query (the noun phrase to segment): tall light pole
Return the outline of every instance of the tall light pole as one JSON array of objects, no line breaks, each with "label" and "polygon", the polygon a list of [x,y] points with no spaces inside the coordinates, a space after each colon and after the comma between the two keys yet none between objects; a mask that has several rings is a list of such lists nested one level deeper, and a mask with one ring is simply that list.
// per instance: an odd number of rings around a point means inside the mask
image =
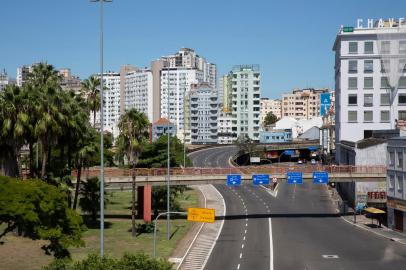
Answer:
[{"label": "tall light pole", "polygon": [[170,104],[170,95],[169,90],[170,78],[169,80],[170,66],[169,61],[167,61],[167,96],[168,94],[167,100],[168,104],[167,105],[168,129],[167,127],[167,214],[167,240],[170,240],[170,134]]},{"label": "tall light pole", "polygon": [[103,14],[103,2],[112,2],[112,0],[91,0],[91,2],[100,2],[100,100],[101,98],[100,107],[100,154],[100,213],[100,256],[103,257],[104,255],[104,142],[103,131],[104,127],[103,96],[104,86],[103,75],[104,71],[103,70]]}]

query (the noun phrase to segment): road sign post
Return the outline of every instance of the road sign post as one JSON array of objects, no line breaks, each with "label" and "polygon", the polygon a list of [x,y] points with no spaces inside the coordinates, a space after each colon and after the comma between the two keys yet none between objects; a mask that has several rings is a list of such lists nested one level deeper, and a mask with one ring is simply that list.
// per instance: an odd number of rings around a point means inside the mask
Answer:
[{"label": "road sign post", "polygon": [[240,186],[241,184],[241,175],[234,174],[232,175],[227,175],[227,186]]},{"label": "road sign post", "polygon": [[266,174],[259,174],[255,175],[252,175],[253,184],[256,185],[269,185],[270,181],[270,175]]},{"label": "road sign post", "polygon": [[302,172],[287,172],[287,180],[288,184],[302,184],[303,182],[303,176]]},{"label": "road sign post", "polygon": [[329,181],[329,177],[328,172],[322,171],[316,171],[314,172],[313,173],[313,178],[312,176],[313,182],[313,184],[327,184]]}]

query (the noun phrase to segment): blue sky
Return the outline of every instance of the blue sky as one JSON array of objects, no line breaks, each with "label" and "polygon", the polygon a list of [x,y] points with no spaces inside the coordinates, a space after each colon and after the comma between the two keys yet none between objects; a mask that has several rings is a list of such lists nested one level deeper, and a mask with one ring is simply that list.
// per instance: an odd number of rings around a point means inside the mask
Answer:
[{"label": "blue sky", "polygon": [[[171,0],[144,1],[140,0],[116,0],[105,5],[105,70],[118,71],[121,64],[131,64],[139,66],[149,66],[151,60],[176,52],[181,47],[192,47],[209,61],[217,64],[219,75],[227,72],[236,64],[260,64],[262,73],[262,96],[277,98],[282,93],[297,87],[334,87],[334,56],[332,48],[336,33],[341,25],[355,26],[357,18],[371,18],[406,17],[406,2],[401,0],[384,1],[372,0],[334,0],[287,0],[283,1],[263,0],[242,1],[238,0],[204,0],[199,1]],[[99,70],[99,38],[98,4],[85,0],[1,0],[0,11],[1,16],[0,69],[5,68],[11,77],[16,77],[16,68],[21,65],[41,61],[47,61],[58,68],[69,67],[73,73],[83,78]]]}]

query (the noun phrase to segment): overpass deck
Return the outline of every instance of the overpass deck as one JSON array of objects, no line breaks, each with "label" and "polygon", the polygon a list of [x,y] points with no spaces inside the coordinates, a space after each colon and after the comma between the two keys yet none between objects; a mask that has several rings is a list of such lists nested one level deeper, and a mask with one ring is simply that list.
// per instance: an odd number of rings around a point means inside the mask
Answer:
[{"label": "overpass deck", "polygon": [[[228,174],[240,174],[242,179],[243,184],[251,183],[253,174],[269,174],[273,177],[277,177],[277,181],[286,181],[286,173],[290,171],[303,172],[303,181],[312,181],[312,173],[315,171],[325,171],[329,173],[329,182],[382,182],[386,181],[386,166],[340,166],[328,165],[330,166],[317,165],[307,166],[305,165],[285,167],[265,166],[231,167],[229,168],[198,168],[194,167],[182,168],[171,168],[170,173],[170,179],[171,185],[217,184],[225,182]],[[166,183],[167,168],[137,168],[135,171],[137,185],[162,185]],[[132,179],[132,170],[119,168],[105,168],[105,182],[108,184],[120,185],[119,186],[131,183]],[[84,174],[90,177],[98,176],[100,172],[100,168],[92,167]],[[76,176],[76,172],[73,172],[72,176]]]}]

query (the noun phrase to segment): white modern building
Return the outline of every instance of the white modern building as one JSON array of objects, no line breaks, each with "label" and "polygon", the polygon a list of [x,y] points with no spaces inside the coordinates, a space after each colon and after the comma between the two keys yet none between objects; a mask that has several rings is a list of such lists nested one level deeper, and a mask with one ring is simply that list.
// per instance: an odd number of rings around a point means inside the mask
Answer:
[{"label": "white modern building", "polygon": [[[103,113],[104,120],[103,122],[104,130],[112,133],[114,138],[117,138],[119,134],[118,124],[120,116],[120,74],[115,72],[108,72],[103,74],[103,78],[105,90],[104,89],[103,96],[104,100]],[[98,112],[96,116],[96,124],[95,126],[100,128],[100,112]],[[96,76],[100,77],[100,73]]]},{"label": "white modern building", "polygon": [[260,116],[260,93],[261,77],[259,67],[259,65],[239,65],[234,67],[231,73],[232,79],[231,78],[232,86],[232,130],[236,135],[237,137],[242,136],[247,136],[254,141],[259,142]]},{"label": "white modern building", "polygon": [[17,68],[17,75],[16,80],[17,86],[22,86],[24,83],[28,78],[28,74],[32,72],[34,67],[39,64],[37,63],[35,63],[31,65],[24,65],[20,67]]},{"label": "white modern building", "polygon": [[337,36],[333,48],[335,55],[335,118],[336,159],[340,160],[340,141],[350,141],[355,142],[371,136],[373,130],[393,129],[397,120],[406,120],[406,79],[405,75],[406,53],[406,25],[404,20],[369,20],[357,20],[357,27],[342,27]]},{"label": "white modern building", "polygon": [[281,118],[281,104],[282,104],[281,100],[277,99],[273,100],[274,99],[265,98],[261,98],[260,103],[260,120],[261,126],[264,122],[265,118],[267,114],[271,112],[279,119]]},{"label": "white modern building", "polygon": [[213,144],[217,143],[218,127],[218,118],[219,108],[217,92],[207,83],[201,83],[199,84],[192,84],[190,93],[189,94],[190,130],[191,144]]},{"label": "white modern building", "polygon": [[9,78],[7,73],[4,69],[3,71],[0,71],[0,91],[2,91],[9,83]]},{"label": "white modern building", "polygon": [[237,134],[232,131],[232,118],[231,114],[223,112],[220,112],[218,120],[218,139],[217,143],[220,144],[231,144],[237,139],[236,135]]},{"label": "white modern building", "polygon": [[[208,62],[202,57],[196,54],[194,50],[187,48],[183,48],[173,55],[165,56],[157,60],[152,62],[153,86],[154,99],[158,97],[160,105],[159,107],[160,117],[166,118],[176,125],[177,137],[186,143],[190,143],[190,129],[188,125],[185,126],[185,109],[187,104],[184,101],[190,90],[191,84],[195,84],[203,82],[207,83],[212,89],[216,89],[217,74],[216,65]],[[156,110],[154,108],[154,115]]]},{"label": "white modern building", "polygon": [[151,70],[147,69],[135,69],[126,73],[124,77],[124,92],[122,98],[121,96],[122,101],[121,106],[123,105],[121,113],[123,113],[128,110],[134,108],[146,115],[151,123],[153,122],[153,81],[152,74]]}]

